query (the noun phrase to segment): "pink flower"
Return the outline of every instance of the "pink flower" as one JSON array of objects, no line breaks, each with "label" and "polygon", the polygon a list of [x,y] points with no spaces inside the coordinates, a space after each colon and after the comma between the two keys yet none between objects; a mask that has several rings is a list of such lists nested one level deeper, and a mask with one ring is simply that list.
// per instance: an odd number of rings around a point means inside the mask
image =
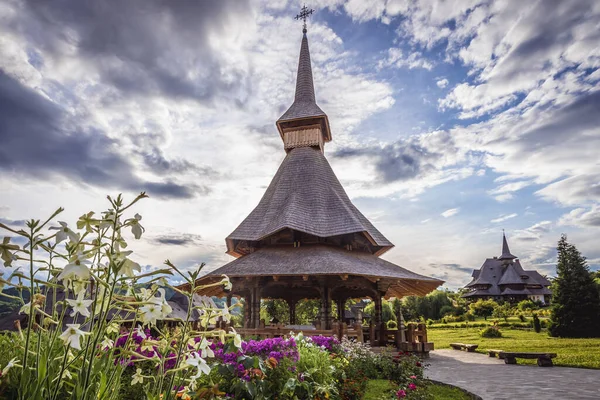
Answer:
[{"label": "pink flower", "polygon": [[422,365],[420,362],[416,362],[416,366],[419,367],[423,366]]},{"label": "pink flower", "polygon": [[413,383],[409,383],[408,388],[411,390],[416,390],[417,386]]},{"label": "pink flower", "polygon": [[397,391],[396,395],[398,398],[402,398],[406,397],[406,393],[403,389]]},{"label": "pink flower", "polygon": [[410,376],[410,379],[416,379],[418,378],[414,375]]}]

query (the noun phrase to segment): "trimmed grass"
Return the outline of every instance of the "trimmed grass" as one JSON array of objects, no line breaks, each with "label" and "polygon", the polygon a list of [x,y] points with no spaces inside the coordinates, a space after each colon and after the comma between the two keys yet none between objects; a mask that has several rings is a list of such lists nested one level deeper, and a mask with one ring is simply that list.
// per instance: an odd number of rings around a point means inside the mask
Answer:
[{"label": "trimmed grass", "polygon": [[[555,365],[560,366],[590,368],[600,369],[600,338],[590,339],[577,339],[555,338],[549,337],[545,331],[538,334],[531,330],[514,330],[506,328],[500,328],[503,338],[483,338],[479,336],[479,328],[454,328],[442,329],[441,328],[428,330],[428,340],[434,343],[436,349],[450,348],[449,344],[454,342],[479,344],[477,352],[487,354],[486,349],[498,349],[506,351],[537,352],[548,352],[557,353],[557,357],[553,360]],[[529,360],[519,359],[518,364],[536,364],[536,360]]]},{"label": "trimmed grass", "polygon": [[[391,398],[390,391],[395,389],[394,385],[389,381],[385,380],[369,380],[367,383],[367,388],[363,400],[376,400],[389,399]],[[459,389],[450,387],[443,385],[431,384],[428,386],[430,392],[435,400],[468,400],[471,398]]]},{"label": "trimmed grass", "polygon": [[367,386],[365,394],[363,400],[373,400],[390,399],[390,391],[394,389],[393,384],[387,380],[375,379],[367,381]]}]

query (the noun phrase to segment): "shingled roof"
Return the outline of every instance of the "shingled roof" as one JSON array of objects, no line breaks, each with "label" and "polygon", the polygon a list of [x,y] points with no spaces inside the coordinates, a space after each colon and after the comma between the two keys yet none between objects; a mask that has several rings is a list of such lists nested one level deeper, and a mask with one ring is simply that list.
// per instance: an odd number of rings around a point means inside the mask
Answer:
[{"label": "shingled roof", "polygon": [[534,270],[524,270],[516,256],[511,254],[508,245],[505,234],[503,236],[502,257],[487,258],[479,270],[473,270],[472,281],[465,286],[471,290],[462,297],[483,297],[512,296],[519,295],[523,296],[530,295],[550,295],[550,281]]},{"label": "shingled roof", "polygon": [[[273,276],[334,275],[347,275],[371,277],[390,279],[391,284],[389,296],[421,295],[428,293],[441,285],[443,281],[415,273],[390,262],[368,253],[356,251],[349,251],[338,247],[322,245],[305,245],[297,248],[278,246],[261,248],[252,253],[237,259],[212,272],[199,280],[201,284],[207,283],[213,278],[221,279],[222,274],[231,277]],[[401,281],[411,281],[418,282],[419,290],[411,290],[402,286]],[[214,290],[222,291],[220,286]],[[211,295],[219,295],[220,293],[211,293]]]},{"label": "shingled roof", "polygon": [[[382,249],[381,253],[389,249],[393,246],[352,203],[322,152],[312,147],[293,148],[287,155],[258,205],[248,216],[227,238],[227,243],[237,240],[257,241],[285,228],[289,228],[320,237],[328,237],[351,233],[364,233],[374,244]],[[228,251],[234,250],[228,245]]]}]

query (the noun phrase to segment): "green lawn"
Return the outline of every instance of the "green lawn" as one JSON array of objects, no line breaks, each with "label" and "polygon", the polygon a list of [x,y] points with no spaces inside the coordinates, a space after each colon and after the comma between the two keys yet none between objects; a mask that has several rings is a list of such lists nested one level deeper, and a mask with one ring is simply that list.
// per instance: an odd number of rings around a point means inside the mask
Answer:
[{"label": "green lawn", "polygon": [[[370,380],[367,384],[367,389],[363,400],[378,400],[391,398],[390,392],[395,389],[392,383],[386,380]],[[443,385],[431,384],[429,386],[429,390],[435,400],[467,400],[471,398],[459,389]]]},{"label": "green lawn", "polygon": [[[557,358],[554,359],[554,364],[558,366],[593,368],[600,369],[600,338],[592,339],[566,339],[549,337],[545,331],[538,334],[531,330],[513,330],[506,328],[501,330],[503,337],[495,339],[480,338],[478,328],[453,328],[444,329],[438,328],[428,330],[428,340],[434,343],[436,349],[449,348],[449,344],[454,342],[479,344],[477,352],[486,353],[486,349],[498,349],[506,351],[545,352],[557,353]],[[535,364],[537,360],[528,360],[518,359],[519,364]]]}]

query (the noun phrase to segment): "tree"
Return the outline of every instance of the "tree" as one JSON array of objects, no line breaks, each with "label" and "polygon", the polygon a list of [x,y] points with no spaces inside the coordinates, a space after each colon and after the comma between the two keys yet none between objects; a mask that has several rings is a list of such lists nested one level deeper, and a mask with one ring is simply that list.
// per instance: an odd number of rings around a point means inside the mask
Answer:
[{"label": "tree", "polygon": [[539,318],[535,312],[533,315],[533,324],[534,330],[536,333],[540,333],[541,331],[541,323]]},{"label": "tree", "polygon": [[550,335],[556,337],[600,337],[600,295],[598,291],[598,287],[590,273],[585,259],[573,244],[567,243],[567,238],[564,234],[558,243],[557,277],[554,281],[553,305],[549,330]]},{"label": "tree", "polygon": [[512,308],[510,303],[506,302],[502,303],[504,304],[499,305],[493,309],[492,316],[495,318],[503,318],[506,322],[508,319],[508,317],[512,315],[514,310]]},{"label": "tree", "polygon": [[487,300],[479,299],[478,301],[469,305],[470,309],[475,315],[484,317],[485,321],[486,319],[493,314],[495,308],[498,306],[496,302],[492,300]]}]

